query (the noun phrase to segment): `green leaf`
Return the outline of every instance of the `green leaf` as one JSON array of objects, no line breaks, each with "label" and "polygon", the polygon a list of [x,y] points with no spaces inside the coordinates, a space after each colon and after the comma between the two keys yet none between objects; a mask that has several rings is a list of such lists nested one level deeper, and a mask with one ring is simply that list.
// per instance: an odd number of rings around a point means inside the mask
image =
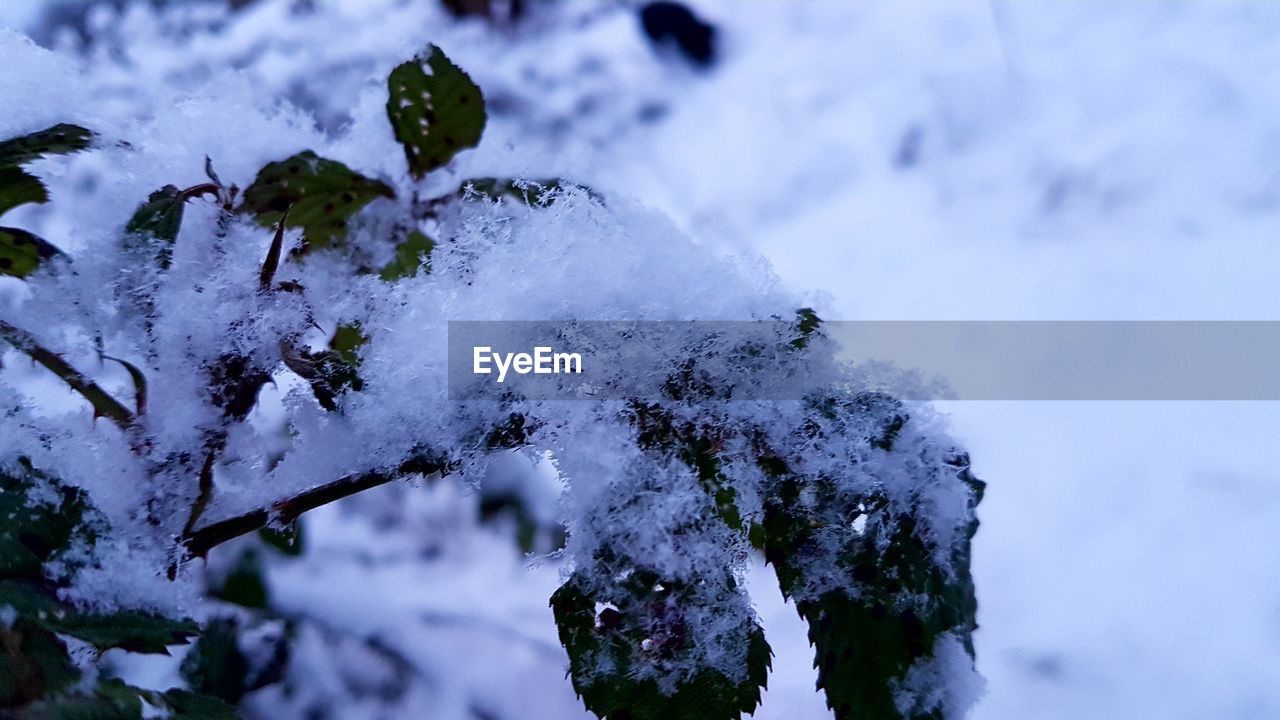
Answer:
[{"label": "green leaf", "polygon": [[804,349],[809,343],[812,336],[820,330],[822,321],[811,308],[802,308],[796,311],[796,320],[795,325],[798,336],[791,341],[792,346],[798,349]]},{"label": "green leaf", "polygon": [[264,575],[263,565],[256,548],[249,548],[244,551],[223,582],[222,586],[215,594],[224,601],[250,608],[266,608],[269,598],[269,592]]},{"label": "green leaf", "polygon": [[0,274],[23,278],[34,272],[44,263],[64,254],[55,246],[29,232],[17,228],[0,227]]},{"label": "green leaf", "polygon": [[37,471],[23,458],[11,466],[0,471],[0,604],[13,616],[0,625],[0,708],[23,706],[18,718],[138,718],[141,711],[134,689],[110,681],[100,684],[98,693],[57,695],[79,681],[80,673],[71,662],[61,636],[74,636],[100,649],[121,648],[137,652],[164,653],[167,645],[185,642],[199,630],[191,620],[173,620],[138,611],[107,613],[82,612],[58,599],[56,585],[42,574],[44,564],[72,546],[92,543],[94,535],[86,520],[92,510],[81,492]]},{"label": "green leaf", "polygon": [[[0,142],[0,214],[26,203],[44,203],[48,201],[47,190],[39,179],[22,170],[19,166],[51,154],[65,154],[87,148],[93,136],[88,130],[74,125],[61,124],[36,133]],[[4,257],[0,249],[0,261]]]},{"label": "green leaf", "polygon": [[56,618],[62,611],[54,587],[42,577],[33,576],[25,578],[12,578],[0,580],[0,607],[8,606],[21,618],[28,619],[38,624],[49,618]]},{"label": "green leaf", "polygon": [[43,565],[79,538],[85,543],[93,540],[84,523],[88,510],[87,502],[79,490],[60,485],[23,462],[8,470],[0,470],[0,550],[0,605],[13,608],[20,618],[47,631],[74,636],[102,649],[119,647],[138,652],[164,653],[166,645],[183,643],[199,630],[191,620],[172,620],[143,612],[129,611],[106,614],[81,612],[57,599],[53,586],[43,577]]},{"label": "green leaf", "polygon": [[362,176],[338,162],[322,158],[310,151],[304,151],[285,160],[269,164],[260,171],[254,183],[245,192],[240,210],[254,214],[262,225],[272,227],[278,224],[285,210],[289,211],[286,227],[303,229],[305,242],[312,248],[331,247],[346,238],[348,219],[378,197],[394,198],[394,191],[384,183]]},{"label": "green leaf", "polygon": [[151,256],[156,266],[163,270],[168,269],[171,262],[173,247],[180,230],[186,198],[176,186],[168,185],[148,195],[148,200],[140,205],[126,224],[124,239],[125,248],[142,250]]},{"label": "green leaf", "polygon": [[251,669],[249,661],[239,648],[237,638],[240,627],[238,621],[233,617],[212,619],[203,629],[200,638],[188,653],[181,666],[182,675],[191,689],[199,693],[216,697],[229,703],[237,703],[250,688],[249,674]]},{"label": "green leaf", "polygon": [[238,720],[239,716],[233,707],[216,698],[182,690],[172,690],[162,693],[128,686],[116,678],[99,681],[92,693],[74,692],[52,696],[25,706],[13,716],[14,720],[139,720],[143,715],[143,699],[152,707],[169,712],[164,716],[175,720]]},{"label": "green leaf", "polygon": [[428,236],[418,231],[412,231],[408,236],[396,249],[394,259],[380,271],[380,276],[384,281],[393,282],[399,279],[416,276],[420,270],[430,274],[430,256],[435,244]]},{"label": "green leaf", "polygon": [[[777,457],[765,456],[758,463],[770,480],[761,524],[751,529],[752,542],[763,549],[767,561],[775,566],[783,594],[796,600],[797,611],[807,622],[810,641],[814,646],[818,680],[837,719],[904,717],[895,701],[895,689],[916,662],[931,658],[939,640],[948,634],[960,639],[972,657],[972,634],[976,627],[976,600],[970,571],[969,542],[978,526],[972,514],[956,547],[942,549],[923,521],[934,510],[923,500],[891,505],[887,496],[875,489],[856,495],[840,492],[840,483],[830,478],[797,476]],[[880,394],[861,394],[848,403],[814,402],[814,414],[824,417],[845,413],[864,417],[868,444],[871,453],[889,453],[907,418],[900,403]],[[933,466],[921,462],[918,470],[930,479],[956,483],[971,494],[971,510],[981,499],[982,483],[970,474],[967,456],[956,454]],[[807,588],[824,581],[831,571],[843,572],[848,584],[813,595]],[[905,718],[941,718],[941,709],[910,709]],[[865,462],[874,466],[878,459],[872,455]]]},{"label": "green leaf", "polygon": [[131,652],[167,654],[167,645],[185,644],[199,632],[199,627],[189,619],[175,620],[149,613],[134,611],[124,611],[106,614],[81,612],[57,599],[54,589],[41,578],[0,580],[0,606],[12,607],[19,617],[45,630],[75,637],[101,649],[121,648]]},{"label": "green leaf", "polygon": [[362,391],[365,384],[359,374],[360,363],[359,351],[368,340],[358,323],[339,326],[330,342],[330,350],[319,357],[318,376],[312,384],[320,403],[330,410],[336,409],[336,397],[347,390]]},{"label": "green leaf", "polygon": [[388,78],[389,97],[387,111],[397,140],[403,145],[411,174],[419,179],[429,172],[445,165],[461,150],[476,146],[480,141],[486,122],[484,99],[480,89],[465,72],[452,63],[438,47],[430,45],[425,53],[395,68]]},{"label": "green leaf", "polygon": [[0,142],[0,166],[18,166],[51,154],[66,154],[86,149],[93,137],[93,133],[82,127],[69,124],[60,124],[42,131]]},{"label": "green leaf", "polygon": [[67,694],[48,698],[25,707],[18,716],[22,720],[137,720],[142,717],[143,708],[141,700],[142,691],[126,685],[118,680],[113,679],[100,682],[93,694]]},{"label": "green leaf", "polygon": [[100,649],[118,648],[138,653],[168,654],[167,646],[185,644],[200,631],[198,625],[189,619],[174,620],[153,614],[134,611],[125,611],[108,614],[89,614],[70,611],[60,618],[46,620],[44,624],[58,632],[76,637]]},{"label": "green leaf", "polygon": [[75,534],[85,512],[86,505],[81,491],[57,485],[23,463],[9,469],[0,468],[0,528],[0,579],[20,577],[41,577],[43,563],[56,553],[67,548]]},{"label": "green leaf", "polygon": [[[831,591],[814,600],[797,602],[798,613],[809,623],[809,639],[815,648],[819,687],[824,689],[837,718],[898,717],[894,694],[894,684],[904,678],[915,662],[929,659],[943,633],[952,632],[962,637],[971,655],[976,606],[972,582],[967,572],[955,582],[929,558],[908,533],[896,535],[886,553],[900,556],[897,562],[887,563],[872,556],[881,550],[867,547],[851,556],[853,572],[862,574],[857,598],[843,591]],[[942,718],[939,709],[907,717]],[[911,593],[928,600],[911,602]]]},{"label": "green leaf", "polygon": [[170,242],[176,241],[181,223],[185,198],[180,190],[175,185],[168,185],[150,194],[146,202],[140,205],[127,223],[125,230],[127,234],[146,236]]},{"label": "green leaf", "polygon": [[41,181],[20,168],[15,166],[0,166],[0,215],[13,208],[28,203],[35,203],[40,204],[48,201],[47,190]]},{"label": "green leaf", "polygon": [[181,690],[170,690],[158,696],[171,709],[170,719],[175,720],[239,720],[239,716],[234,707],[217,698]]},{"label": "green leaf", "polygon": [[55,634],[23,619],[19,619],[8,626],[0,625],[0,716],[5,716],[3,709],[32,703],[68,687],[79,679],[80,674],[72,663],[66,648]]},{"label": "green leaf", "polygon": [[[687,637],[691,630],[684,614],[694,594],[688,585],[662,581],[651,571],[638,570],[619,582],[621,592],[607,598],[615,601],[598,610],[605,598],[592,595],[579,572],[553,594],[551,602],[562,644],[569,654],[572,684],[588,709],[600,717],[640,720],[728,720],[754,711],[760,701],[760,689],[766,684],[771,652],[761,629],[748,614],[742,618],[746,676],[737,680],[708,665],[680,675],[665,689],[646,666],[675,661],[688,662],[696,638]],[[730,613],[729,607],[715,607],[714,611]]]},{"label": "green leaf", "polygon": [[131,710],[135,708],[137,712],[141,713],[140,697],[150,693],[128,685],[116,678],[110,678],[99,681],[95,689],[95,694],[102,698],[114,702],[117,706]]},{"label": "green leaf", "polygon": [[330,348],[342,362],[351,365],[357,365],[359,361],[358,352],[367,343],[368,339],[363,333],[360,323],[351,323],[349,324],[339,325],[330,341]]}]

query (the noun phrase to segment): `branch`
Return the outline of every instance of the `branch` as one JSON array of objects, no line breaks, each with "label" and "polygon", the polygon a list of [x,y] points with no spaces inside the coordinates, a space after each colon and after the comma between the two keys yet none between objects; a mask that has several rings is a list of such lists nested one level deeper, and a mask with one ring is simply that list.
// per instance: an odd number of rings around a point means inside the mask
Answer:
[{"label": "branch", "polygon": [[447,473],[449,466],[445,463],[414,457],[401,464],[394,472],[373,471],[344,477],[330,483],[307,490],[297,495],[277,500],[268,508],[259,509],[185,532],[179,541],[190,557],[203,557],[214,547],[267,526],[272,521],[287,523],[294,521],[304,513],[344,498],[413,474]]},{"label": "branch", "polygon": [[0,338],[6,341],[60,378],[91,404],[97,415],[108,418],[122,429],[127,429],[134,421],[134,415],[123,405],[94,382],[74,368],[57,354],[39,345],[34,336],[27,332],[0,320]]}]

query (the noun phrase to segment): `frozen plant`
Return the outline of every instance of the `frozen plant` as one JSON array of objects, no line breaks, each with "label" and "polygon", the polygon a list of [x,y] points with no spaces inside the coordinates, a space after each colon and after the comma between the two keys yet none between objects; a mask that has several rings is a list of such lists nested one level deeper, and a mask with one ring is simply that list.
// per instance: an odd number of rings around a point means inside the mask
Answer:
[{"label": "frozen plant", "polygon": [[[217,546],[266,528],[280,537],[307,510],[401,479],[480,474],[492,458],[515,451],[552,459],[567,489],[562,502],[568,577],[550,599],[574,686],[589,711],[608,718],[733,718],[757,708],[771,653],[741,580],[747,557],[761,551],[808,625],[821,685],[837,718],[959,717],[979,692],[972,660],[976,608],[968,558],[982,486],[928,411],[858,387],[823,334],[820,318],[705,248],[687,241],[654,214],[567,182],[475,177],[445,194],[429,194],[424,179],[479,142],[487,119],[483,95],[472,80],[433,45],[388,76],[386,115],[404,154],[405,178],[378,178],[308,150],[268,162],[242,190],[215,171],[220,148],[201,148],[207,181],[118,201],[135,209],[127,222],[73,257],[26,230],[0,227],[0,271],[25,281],[24,298],[0,314],[0,338],[45,371],[0,386],[0,716],[236,718],[234,702],[280,678],[234,650],[240,627],[222,618],[198,624],[197,562]],[[562,321],[733,319],[759,321],[758,330],[736,338],[691,335],[649,349],[668,372],[644,379],[634,397],[594,401],[543,400],[508,391],[487,400],[453,401],[446,393],[448,320],[532,318]],[[134,153],[130,140],[64,124],[0,142],[0,211],[49,198],[32,167],[64,153]],[[189,690],[136,688],[98,671],[97,654],[110,647],[155,654],[204,634],[184,667]],[[789,400],[754,400],[746,390],[799,379],[801,391]],[[623,383],[632,339],[596,348]],[[251,569],[235,568],[222,589],[252,605]],[[289,388],[279,414],[258,407],[268,384]],[[70,410],[56,406],[50,379],[66,385],[83,401]]]}]

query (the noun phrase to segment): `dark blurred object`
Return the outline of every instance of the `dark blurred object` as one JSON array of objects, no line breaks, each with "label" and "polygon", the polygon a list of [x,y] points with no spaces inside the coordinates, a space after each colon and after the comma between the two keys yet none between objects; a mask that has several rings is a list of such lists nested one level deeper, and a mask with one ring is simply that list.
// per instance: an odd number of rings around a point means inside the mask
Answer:
[{"label": "dark blurred object", "polygon": [[684,5],[678,2],[658,1],[646,3],[640,10],[640,18],[645,32],[654,44],[659,47],[674,45],[690,62],[705,67],[710,66],[715,61],[715,27],[703,21]]},{"label": "dark blurred object", "polygon": [[442,0],[445,7],[458,17],[477,16],[500,22],[509,22],[517,20],[525,11],[526,0]]},{"label": "dark blurred object", "polygon": [[[97,7],[111,8],[118,12],[135,0],[45,0],[35,27],[30,28],[26,31],[39,44],[50,48],[59,32],[68,31],[78,37],[82,48],[92,45],[94,40],[88,26],[88,18],[90,11]],[[234,11],[240,11],[262,0],[203,0],[211,5],[221,2]],[[192,0],[147,0],[148,4],[156,8],[194,2]],[[292,10],[296,13],[311,10],[315,0],[293,0]]]},{"label": "dark blurred object", "polygon": [[900,141],[894,160],[894,165],[900,169],[911,169],[919,164],[924,136],[924,130],[918,126],[912,126],[907,129]]}]

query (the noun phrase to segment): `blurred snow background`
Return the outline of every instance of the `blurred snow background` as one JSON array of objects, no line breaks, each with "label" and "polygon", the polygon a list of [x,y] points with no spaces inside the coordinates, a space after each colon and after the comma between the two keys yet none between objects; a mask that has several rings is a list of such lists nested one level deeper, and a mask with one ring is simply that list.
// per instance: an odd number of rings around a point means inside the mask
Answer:
[{"label": "blurred snow background", "polygon": [[[706,0],[690,4],[720,29],[721,62],[704,73],[650,47],[627,4],[557,2],[511,29],[453,19],[432,0],[316,0],[313,12],[294,16],[291,0],[261,0],[232,17],[193,2],[159,14],[136,2],[122,15],[103,6],[86,17],[95,45],[83,50],[79,34],[38,27],[46,2],[10,0],[0,5],[0,25],[31,32],[84,74],[76,89],[22,87],[4,71],[30,59],[11,37],[0,45],[0,91],[46,105],[50,122],[90,101],[104,119],[192,116],[205,125],[158,139],[201,158],[215,138],[235,137],[237,107],[291,102],[314,117],[316,138],[381,111],[375,80],[432,40],[482,84],[496,113],[484,144],[466,160],[468,173],[563,175],[655,205],[701,242],[748,257],[763,253],[787,287],[806,294],[829,319],[1280,319],[1276,288],[1280,195],[1280,4],[1257,2],[816,2]],[[1128,717],[1280,718],[1280,476],[1270,455],[1280,428],[1280,409],[1271,403],[964,403],[946,406],[988,489],[974,555],[980,605],[979,662],[990,691],[973,714],[984,719]],[[444,485],[390,488],[307,519],[312,543],[303,562],[271,570],[275,605],[312,619],[313,664],[293,671],[343,684],[395,685],[401,672],[422,674],[424,682],[405,684],[407,716],[561,718],[582,714],[566,680],[546,598],[558,581],[555,563],[527,563],[504,526],[471,521],[478,498]],[[777,597],[770,571],[758,569],[751,586],[777,657],[759,718],[825,718],[801,624]],[[385,678],[349,678],[335,657],[358,652],[342,637],[378,638]],[[56,242],[72,231],[38,207],[27,217]],[[269,713],[279,698],[251,699]],[[14,122],[37,123],[25,109]],[[322,573],[341,566],[337,583]]]}]

